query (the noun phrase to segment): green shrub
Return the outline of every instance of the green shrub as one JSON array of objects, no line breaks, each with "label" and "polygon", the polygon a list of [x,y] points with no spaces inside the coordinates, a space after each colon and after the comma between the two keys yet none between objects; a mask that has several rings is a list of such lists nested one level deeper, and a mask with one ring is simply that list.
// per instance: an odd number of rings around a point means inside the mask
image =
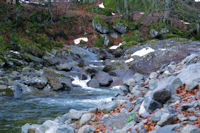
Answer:
[{"label": "green shrub", "polygon": [[123,37],[123,41],[128,42],[134,41],[139,42],[140,42],[144,41],[144,39],[141,33],[137,30],[134,31],[130,34],[132,35],[126,34],[124,34]]},{"label": "green shrub", "polygon": [[35,43],[30,40],[22,38],[18,41],[18,43],[20,46],[20,50],[25,53],[27,52],[28,53],[32,54],[32,55],[40,57],[43,56],[43,55],[45,51],[42,50],[44,50],[41,46],[40,44]]},{"label": "green shrub", "polygon": [[132,113],[126,120],[128,123],[134,120],[135,118],[135,113]]},{"label": "green shrub", "polygon": [[102,15],[111,16],[113,11],[112,9],[102,8],[97,7],[99,6],[95,6],[93,7],[86,7],[85,9],[91,12]]},{"label": "green shrub", "polygon": [[102,37],[98,37],[100,38],[97,38],[94,44],[95,47],[103,47],[104,45],[104,38]]},{"label": "green shrub", "polygon": [[63,47],[64,45],[64,43],[62,42],[55,41],[52,43],[54,47]]},{"label": "green shrub", "polygon": [[180,36],[176,34],[163,34],[162,37],[162,39],[175,38],[180,38]]}]

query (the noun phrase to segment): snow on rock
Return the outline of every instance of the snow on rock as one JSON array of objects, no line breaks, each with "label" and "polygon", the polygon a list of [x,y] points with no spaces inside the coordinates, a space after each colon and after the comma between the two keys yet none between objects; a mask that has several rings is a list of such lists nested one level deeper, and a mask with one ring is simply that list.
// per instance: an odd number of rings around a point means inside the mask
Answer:
[{"label": "snow on rock", "polygon": [[111,13],[114,17],[116,14],[112,12],[113,13]]},{"label": "snow on rock", "polygon": [[130,56],[140,56],[140,57],[148,54],[155,51],[155,50],[149,47],[145,48],[142,49],[137,51]]},{"label": "snow on rock", "polygon": [[82,37],[75,39],[74,42],[77,46],[78,43],[79,45],[81,41],[88,42],[88,38],[86,37]]},{"label": "snow on rock", "polygon": [[99,8],[105,8],[104,3],[100,3],[102,4],[99,4]]},{"label": "snow on rock", "polygon": [[115,49],[119,48],[122,44],[123,43],[119,43],[119,44],[111,47],[108,49]]},{"label": "snow on rock", "polygon": [[181,20],[182,23],[186,25],[187,25],[191,24],[188,22],[184,22],[186,21]]},{"label": "snow on rock", "polygon": [[129,63],[133,61],[135,59],[131,58],[127,60],[126,59],[125,63]]}]

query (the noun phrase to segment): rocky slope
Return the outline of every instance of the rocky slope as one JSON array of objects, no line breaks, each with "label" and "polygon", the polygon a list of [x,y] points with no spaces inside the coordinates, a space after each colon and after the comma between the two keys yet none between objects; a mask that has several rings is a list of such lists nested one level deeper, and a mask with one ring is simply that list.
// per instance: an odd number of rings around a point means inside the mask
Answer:
[{"label": "rocky slope", "polygon": [[[200,104],[200,92],[199,87],[200,71],[200,65],[199,46],[200,42],[190,41],[183,39],[169,39],[156,42],[156,45],[146,44],[127,49],[108,50],[100,49],[89,49],[99,56],[93,56],[93,54],[88,54],[84,49],[74,46],[68,48],[71,54],[79,55],[76,60],[70,60],[65,64],[63,60],[56,65],[56,72],[63,70],[65,71],[66,75],[74,71],[79,72],[82,74],[79,78],[86,79],[83,72],[88,74],[91,79],[88,80],[88,86],[95,88],[99,88],[118,89],[122,92],[117,93],[111,102],[105,103],[99,103],[96,107],[83,111],[71,109],[68,113],[53,120],[48,120],[41,125],[33,124],[27,124],[22,127],[22,133],[34,132],[37,133],[45,133],[49,132],[54,133],[72,133],[76,132],[81,133],[101,132],[112,133],[124,132],[125,133],[144,132],[167,133],[171,132],[194,133],[200,132],[200,116],[199,112]],[[41,77],[39,81],[44,81],[39,84],[31,83],[29,85],[41,89],[44,82],[50,84],[50,89],[57,90],[58,88],[56,84],[54,89],[49,79],[45,80]],[[70,88],[71,84],[66,84],[66,89]],[[117,54],[119,50],[123,51],[121,55]],[[56,57],[55,61],[59,61],[57,57],[59,55],[62,57],[59,53]],[[99,58],[102,60],[98,62],[94,61]],[[55,76],[50,76],[50,79]],[[66,56],[72,58],[72,56]],[[52,58],[50,61],[54,61]]]}]

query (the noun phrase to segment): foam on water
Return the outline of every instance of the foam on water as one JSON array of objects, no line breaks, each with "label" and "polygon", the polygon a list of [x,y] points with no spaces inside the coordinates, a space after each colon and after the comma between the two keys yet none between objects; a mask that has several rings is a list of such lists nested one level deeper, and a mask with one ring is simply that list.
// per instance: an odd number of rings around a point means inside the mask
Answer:
[{"label": "foam on water", "polygon": [[87,80],[80,80],[78,76],[74,77],[72,77],[74,80],[72,82],[73,85],[77,85],[81,87],[86,89],[90,87],[87,86],[87,84],[90,80],[91,79],[90,76],[87,76]]}]

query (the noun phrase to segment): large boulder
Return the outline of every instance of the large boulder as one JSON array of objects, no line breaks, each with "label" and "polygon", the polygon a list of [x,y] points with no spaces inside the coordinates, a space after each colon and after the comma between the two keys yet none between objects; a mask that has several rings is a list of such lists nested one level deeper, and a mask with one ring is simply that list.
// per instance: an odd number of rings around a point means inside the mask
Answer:
[{"label": "large boulder", "polygon": [[181,81],[186,84],[186,89],[191,90],[195,88],[195,87],[199,85],[200,77],[200,63],[196,63],[198,64],[192,64],[188,66],[185,67],[180,73],[177,77],[180,78]]},{"label": "large boulder", "polygon": [[69,115],[69,119],[70,118],[73,120],[79,120],[82,116],[84,112],[82,111],[80,111],[73,109],[72,108],[69,112],[68,117]]},{"label": "large boulder", "polygon": [[56,91],[59,90],[71,90],[72,86],[72,82],[70,78],[66,77],[64,77],[60,74],[55,72],[55,70],[51,69],[44,69],[44,75],[47,79],[50,86],[51,86],[52,90]]},{"label": "large boulder", "polygon": [[155,91],[153,95],[153,99],[163,104],[167,102],[171,97],[171,94],[170,90],[164,89],[159,90]]},{"label": "large boulder", "polygon": [[99,88],[100,87],[99,83],[97,79],[92,79],[86,84],[90,87],[95,88]]},{"label": "large boulder", "polygon": [[77,62],[73,61],[74,62],[70,62],[57,65],[56,67],[58,70],[69,71],[75,66],[78,64]]},{"label": "large boulder", "polygon": [[98,88],[99,86],[106,87],[110,86],[113,81],[112,77],[107,73],[103,72],[98,72],[94,77],[94,78],[89,81],[88,85],[91,87],[93,87]]},{"label": "large boulder", "polygon": [[[151,45],[151,42],[145,44],[141,46],[136,46],[125,51],[124,55],[128,56],[130,55],[134,60],[131,64],[130,68],[135,71],[141,73],[148,74],[152,72],[154,72],[160,69],[160,67],[164,64],[168,64],[173,61],[177,63],[178,62],[179,62],[192,53],[198,53],[199,46],[200,42],[188,41],[189,40],[179,39],[168,39],[166,40],[154,41],[155,45]],[[143,49],[147,48],[146,49],[146,50]]]},{"label": "large boulder", "polygon": [[35,87],[35,88],[42,89],[46,86],[47,82],[47,80],[44,76],[38,77],[32,77],[31,75],[29,76],[22,76],[21,79],[24,84]]}]

